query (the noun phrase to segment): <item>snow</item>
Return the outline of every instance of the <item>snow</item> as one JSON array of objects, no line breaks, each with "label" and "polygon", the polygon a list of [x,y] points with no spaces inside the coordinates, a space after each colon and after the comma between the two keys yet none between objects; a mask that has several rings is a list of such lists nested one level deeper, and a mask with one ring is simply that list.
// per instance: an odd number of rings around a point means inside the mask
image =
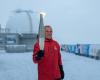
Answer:
[{"label": "snow", "polygon": [[65,79],[63,80],[100,80],[100,61],[98,60],[93,59],[86,57],[75,55],[74,54],[62,53],[62,57],[64,66],[65,75]]},{"label": "snow", "polygon": [[37,66],[33,64],[32,59],[32,52],[30,53],[6,53],[2,51],[2,54],[0,51],[0,80],[37,80],[36,73],[37,75],[37,69],[36,71]]},{"label": "snow", "polygon": [[[0,80],[37,80],[37,65],[32,62],[32,52],[22,53],[7,53],[4,51],[0,51]],[[100,60],[97,60],[85,57],[75,55],[70,53],[69,55],[69,53],[61,52],[63,63],[65,73],[65,77],[64,80],[100,80]]]}]

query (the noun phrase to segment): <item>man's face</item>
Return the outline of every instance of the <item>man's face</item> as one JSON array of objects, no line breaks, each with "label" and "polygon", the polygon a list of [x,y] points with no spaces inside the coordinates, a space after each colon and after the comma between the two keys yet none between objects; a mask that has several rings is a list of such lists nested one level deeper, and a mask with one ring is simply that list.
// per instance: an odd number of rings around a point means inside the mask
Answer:
[{"label": "man's face", "polygon": [[45,38],[48,39],[52,39],[52,31],[51,27],[46,27],[45,30]]}]

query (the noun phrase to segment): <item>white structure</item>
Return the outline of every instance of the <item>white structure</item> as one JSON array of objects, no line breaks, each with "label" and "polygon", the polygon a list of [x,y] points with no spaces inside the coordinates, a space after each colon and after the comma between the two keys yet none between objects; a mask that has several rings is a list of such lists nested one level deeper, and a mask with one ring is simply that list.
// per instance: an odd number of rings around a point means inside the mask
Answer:
[{"label": "white structure", "polygon": [[30,10],[23,10],[17,9],[19,10],[15,10],[13,14],[9,19],[6,25],[6,28],[9,28],[11,33],[37,33],[38,31],[39,24],[39,20],[40,18],[39,17],[40,15]]},{"label": "white structure", "polygon": [[[11,16],[6,24],[5,34],[3,34],[1,34],[2,38],[3,39],[4,39],[4,42],[1,39],[1,43],[5,43],[4,44],[4,49],[5,47],[6,52],[20,52],[31,51],[33,50],[33,46],[36,40],[39,26],[40,22],[41,24],[40,17],[40,13],[38,12],[34,12],[30,10],[23,10],[17,9],[19,10],[15,10],[12,16]],[[6,36],[4,37],[3,35],[4,35]]]},{"label": "white structure", "polygon": [[2,28],[0,25],[0,33],[9,33],[10,31],[10,29],[8,28]]}]

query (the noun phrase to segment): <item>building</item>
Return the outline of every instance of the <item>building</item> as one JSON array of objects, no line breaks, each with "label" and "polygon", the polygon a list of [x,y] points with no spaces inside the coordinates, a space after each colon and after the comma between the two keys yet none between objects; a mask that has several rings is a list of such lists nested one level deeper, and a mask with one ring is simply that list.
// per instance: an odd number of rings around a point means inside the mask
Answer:
[{"label": "building", "polygon": [[[0,49],[4,49],[8,52],[19,52],[32,51],[34,43],[36,40],[38,29],[40,18],[39,20],[39,15],[38,15],[34,13],[30,10],[18,10],[14,11],[13,15],[9,17],[9,18],[6,24],[5,32],[0,32]],[[1,26],[0,29],[1,31]]]},{"label": "building", "polygon": [[[33,47],[34,44],[36,40],[37,34],[28,34],[22,33],[24,34],[12,33],[0,33],[0,49],[7,49],[11,46],[13,46],[13,47],[17,45],[18,46],[19,45],[20,46],[24,45],[26,49],[26,51],[32,51]],[[13,49],[12,48],[12,50],[13,50]]]}]

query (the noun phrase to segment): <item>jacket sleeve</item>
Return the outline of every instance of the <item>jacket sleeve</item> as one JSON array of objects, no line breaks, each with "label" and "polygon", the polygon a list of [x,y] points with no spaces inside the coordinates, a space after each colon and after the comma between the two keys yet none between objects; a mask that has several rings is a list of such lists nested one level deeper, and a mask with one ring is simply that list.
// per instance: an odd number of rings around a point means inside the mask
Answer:
[{"label": "jacket sleeve", "polygon": [[57,47],[59,48],[58,51],[59,49],[58,54],[58,64],[61,65],[62,65],[61,53],[60,52],[60,46]]},{"label": "jacket sleeve", "polygon": [[36,59],[37,52],[40,50],[39,47],[39,46],[38,42],[36,42],[33,49],[33,53],[32,58],[33,56],[33,61],[34,63],[38,63],[38,61]]}]

